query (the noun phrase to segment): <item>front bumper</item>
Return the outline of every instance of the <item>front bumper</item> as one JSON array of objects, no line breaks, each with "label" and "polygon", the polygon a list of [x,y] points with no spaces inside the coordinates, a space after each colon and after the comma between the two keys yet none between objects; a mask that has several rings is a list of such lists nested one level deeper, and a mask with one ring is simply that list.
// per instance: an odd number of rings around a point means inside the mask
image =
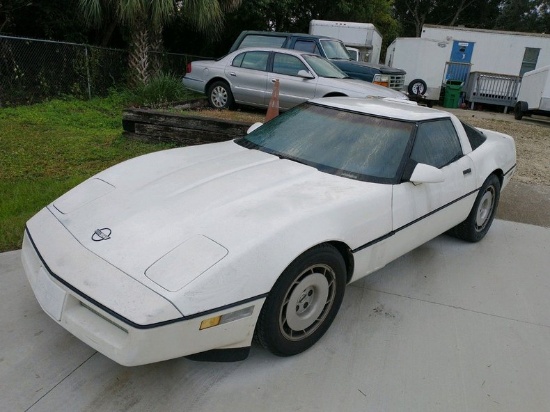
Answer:
[{"label": "front bumper", "polygon": [[[167,300],[94,255],[79,244],[46,209],[30,220],[23,240],[22,259],[25,272],[37,299],[44,311],[61,326],[88,345],[120,364],[127,366],[140,365],[204,352],[216,349],[245,348],[250,346],[256,321],[265,297],[212,312],[185,317]],[[200,330],[201,321],[253,306],[250,316],[206,329]]]}]

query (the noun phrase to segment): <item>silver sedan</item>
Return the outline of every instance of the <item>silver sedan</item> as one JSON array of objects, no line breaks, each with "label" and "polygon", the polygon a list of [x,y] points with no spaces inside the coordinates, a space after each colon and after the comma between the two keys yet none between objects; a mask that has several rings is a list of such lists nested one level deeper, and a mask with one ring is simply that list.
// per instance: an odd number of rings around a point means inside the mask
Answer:
[{"label": "silver sedan", "polygon": [[210,105],[215,108],[232,108],[236,103],[258,107],[268,107],[274,83],[278,78],[280,82],[279,103],[282,110],[288,109],[310,99],[333,96],[364,97],[374,96],[406,99],[405,95],[399,92],[363,81],[350,78],[329,61],[317,55],[305,53],[300,51],[263,48],[249,48],[235,51],[218,60],[196,61],[188,64],[183,83],[187,88],[207,95]]}]

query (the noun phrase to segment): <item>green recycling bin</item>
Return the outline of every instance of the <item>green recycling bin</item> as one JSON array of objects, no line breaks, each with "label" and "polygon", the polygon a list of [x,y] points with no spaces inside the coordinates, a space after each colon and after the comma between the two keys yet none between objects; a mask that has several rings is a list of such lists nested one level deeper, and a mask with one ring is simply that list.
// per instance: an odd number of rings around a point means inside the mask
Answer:
[{"label": "green recycling bin", "polygon": [[445,88],[445,92],[443,106],[446,108],[458,108],[463,84],[463,82],[459,80],[447,80]]}]

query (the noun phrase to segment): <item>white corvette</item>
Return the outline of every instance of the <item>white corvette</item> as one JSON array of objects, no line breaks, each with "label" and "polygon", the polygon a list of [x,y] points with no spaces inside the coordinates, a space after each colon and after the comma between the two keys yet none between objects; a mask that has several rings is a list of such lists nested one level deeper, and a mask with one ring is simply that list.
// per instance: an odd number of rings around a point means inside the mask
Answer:
[{"label": "white corvette", "polygon": [[268,350],[284,357],[309,349],[329,329],[343,299],[346,284],[355,281],[447,230],[468,241],[479,241],[489,229],[497,207],[500,191],[509,181],[516,167],[514,140],[509,136],[464,125],[452,114],[406,103],[381,99],[326,98],[302,104],[239,139],[221,143],[174,149],[142,156],[113,167],[89,179],[44,208],[26,224],[22,256],[25,271],[40,305],[56,322],[99,352],[123,365],[138,365],[189,355],[192,359],[237,360],[247,357],[253,336]]}]

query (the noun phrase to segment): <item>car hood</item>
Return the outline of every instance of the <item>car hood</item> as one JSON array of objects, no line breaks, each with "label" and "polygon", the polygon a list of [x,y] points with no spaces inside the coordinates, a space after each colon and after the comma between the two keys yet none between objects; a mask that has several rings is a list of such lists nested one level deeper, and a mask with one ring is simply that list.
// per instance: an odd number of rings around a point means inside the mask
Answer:
[{"label": "car hood", "polygon": [[367,68],[374,69],[378,71],[383,74],[394,75],[405,75],[406,73],[404,70],[397,68],[390,67],[386,65],[374,63],[365,62],[350,60],[335,60],[334,63],[345,72],[352,71],[361,71],[361,67]]},{"label": "car hood", "polygon": [[[49,208],[58,219],[83,246],[133,277],[140,279],[150,266],[169,252],[191,239],[195,249],[205,246],[215,260],[253,243],[255,239],[301,219],[317,215],[322,210],[342,210],[342,205],[351,203],[370,189],[374,193],[382,190],[379,185],[357,181],[320,172],[313,168],[255,150],[246,149],[232,141],[221,143],[169,150],[140,157],[117,165],[93,177],[55,201]],[[357,206],[353,213],[364,214],[366,208]]]},{"label": "car hood", "polygon": [[405,94],[387,87],[380,86],[366,81],[350,78],[340,79],[336,79],[319,77],[318,84],[324,88],[330,88],[335,90],[333,91],[339,91],[351,97],[379,97],[401,99],[409,100]]}]

